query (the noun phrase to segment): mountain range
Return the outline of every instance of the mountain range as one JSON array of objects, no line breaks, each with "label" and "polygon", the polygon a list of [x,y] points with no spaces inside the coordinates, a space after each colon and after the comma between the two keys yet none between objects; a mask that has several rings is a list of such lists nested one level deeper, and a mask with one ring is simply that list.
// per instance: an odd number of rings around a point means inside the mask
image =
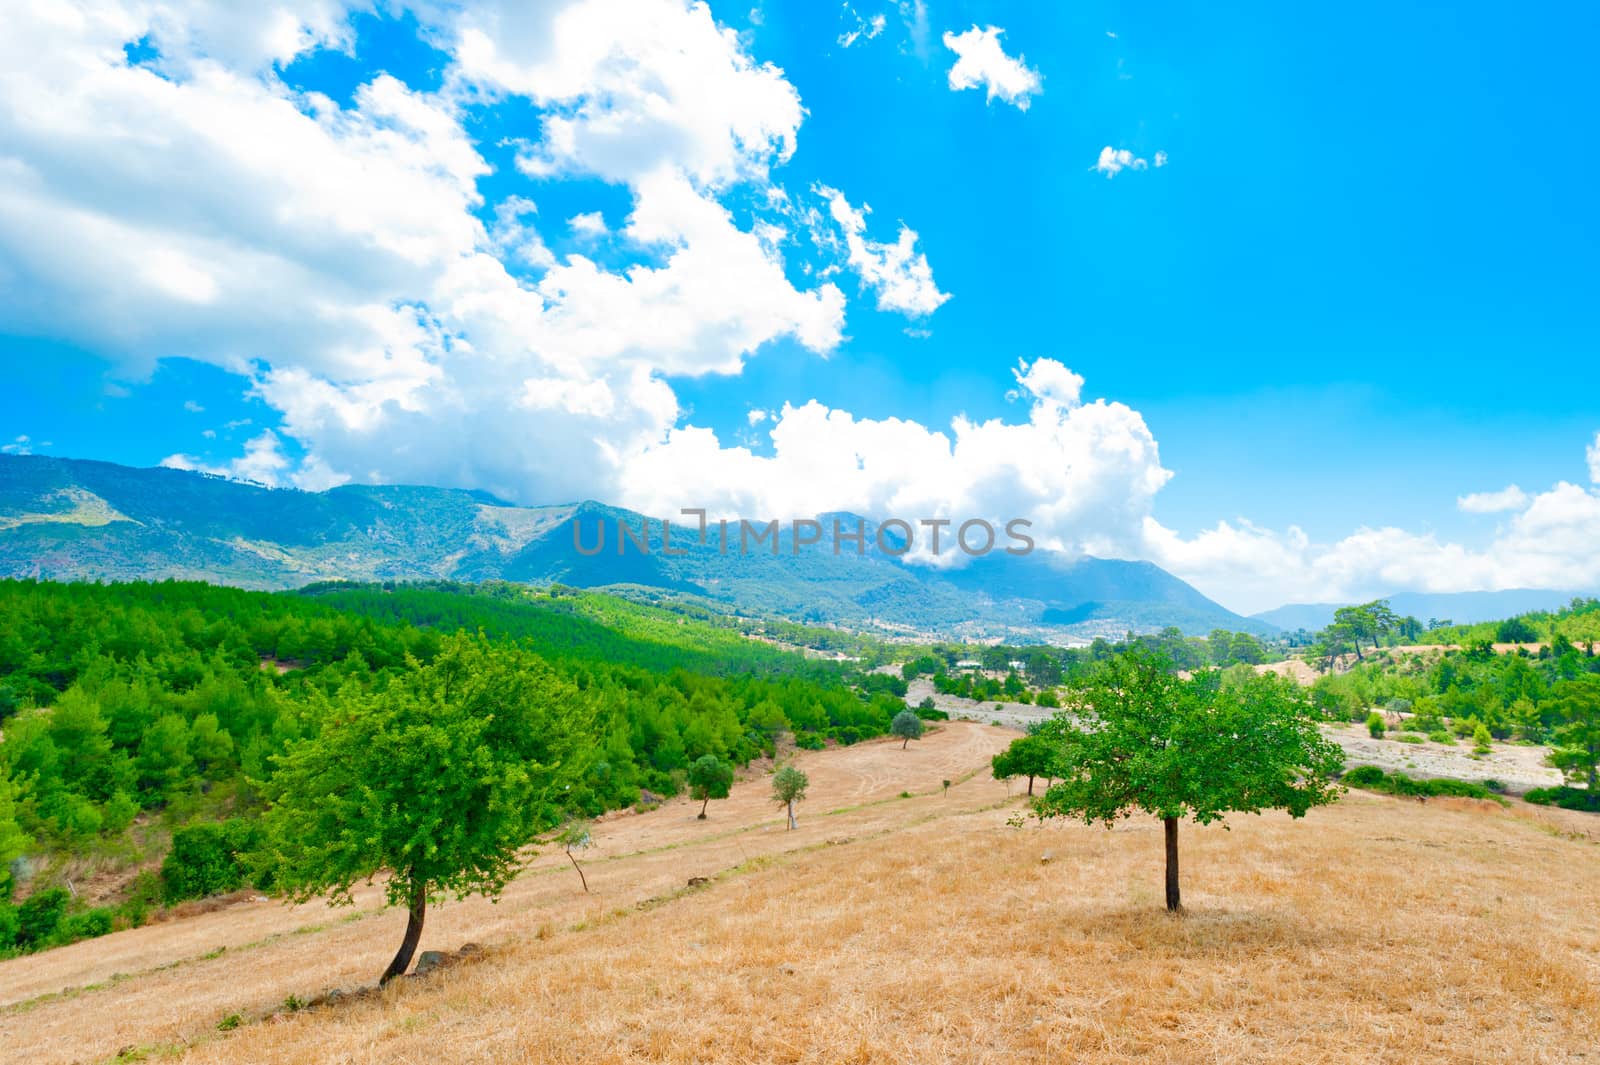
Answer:
[{"label": "mountain range", "polygon": [[[886,529],[881,550],[877,525],[851,515],[821,515],[822,542],[796,546],[793,527],[741,553],[737,524],[723,552],[714,522],[704,540],[674,519],[670,553],[663,549],[661,521],[594,501],[522,508],[479,492],[425,487],[348,485],[318,492],[262,487],[196,472],[37,456],[0,456],[0,576],[71,580],[195,579],[260,589],[291,588],[317,581],[504,580],[616,589],[625,593],[698,597],[740,613],[903,635],[1062,641],[1174,626],[1195,635],[1217,628],[1271,634],[1274,625],[1232,613],[1149,562],[1082,558],[1070,561],[1043,551],[1007,556],[1003,530],[994,552],[957,567],[935,568],[899,560],[896,528]],[[835,519],[847,533],[861,523],[867,536],[860,554],[847,542],[836,555],[831,529]],[[650,549],[623,540],[623,527]]]}]

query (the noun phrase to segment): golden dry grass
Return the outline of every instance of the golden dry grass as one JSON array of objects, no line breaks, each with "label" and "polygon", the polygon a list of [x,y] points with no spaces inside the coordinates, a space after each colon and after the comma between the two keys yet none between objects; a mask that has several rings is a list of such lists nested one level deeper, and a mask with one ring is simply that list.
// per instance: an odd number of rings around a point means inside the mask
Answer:
[{"label": "golden dry grass", "polygon": [[[392,950],[403,919],[393,913],[278,938],[43,1002],[11,991],[19,961],[1,966],[0,1036],[7,1061],[96,1060],[129,1045],[187,1049],[193,1062],[662,1062],[1011,1061],[1176,1062],[1571,1061],[1600,1056],[1600,849],[1546,813],[1538,823],[1492,804],[1453,800],[1414,803],[1357,793],[1299,823],[1278,815],[1234,818],[1233,830],[1184,828],[1185,917],[1160,912],[1160,826],[1137,820],[1110,832],[1069,824],[1009,828],[1004,786],[982,774],[939,795],[938,781],[981,766],[1010,733],[956,723],[906,753],[887,743],[805,756],[814,784],[799,832],[785,834],[760,780],[743,785],[702,824],[687,803],[599,826],[609,859],[589,863],[596,894],[584,897],[560,855],[540,857],[498,908],[475,902],[440,909],[423,947],[454,947],[470,937],[489,949],[439,972],[357,999],[265,1019],[289,992],[302,998],[372,977]],[[191,958],[235,919],[260,940],[273,914],[286,930],[308,915],[261,903],[125,934],[149,938],[132,946],[96,941],[120,961],[41,957],[59,986],[105,965]],[[249,1023],[225,1035],[214,1024],[230,1011]],[[679,891],[690,874],[716,877],[701,890]],[[904,786],[932,794],[893,799]]]}]

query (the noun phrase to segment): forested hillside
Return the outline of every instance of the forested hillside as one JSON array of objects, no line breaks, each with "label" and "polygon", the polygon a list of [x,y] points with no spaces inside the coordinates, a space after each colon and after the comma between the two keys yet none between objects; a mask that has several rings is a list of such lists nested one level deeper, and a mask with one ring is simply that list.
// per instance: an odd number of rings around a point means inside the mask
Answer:
[{"label": "forested hillside", "polygon": [[[239,885],[250,877],[240,856],[252,846],[252,819],[285,751],[316,734],[331,714],[435,659],[450,634],[464,630],[491,655],[532,655],[572,697],[582,701],[593,730],[564,795],[540,815],[547,824],[678,792],[690,763],[706,755],[737,764],[770,750],[778,733],[789,730],[801,744],[848,743],[884,733],[903,703],[879,683],[867,688],[848,670],[749,638],[725,620],[699,619],[606,596],[567,589],[326,587],[278,595],[179,582],[103,586],[0,580],[0,861],[0,894],[27,894],[21,906],[0,905],[0,950],[33,949],[140,921],[159,902]],[[133,869],[160,856],[175,832],[178,845],[160,882],[147,874],[118,909],[86,909],[52,886],[73,868]]]}]

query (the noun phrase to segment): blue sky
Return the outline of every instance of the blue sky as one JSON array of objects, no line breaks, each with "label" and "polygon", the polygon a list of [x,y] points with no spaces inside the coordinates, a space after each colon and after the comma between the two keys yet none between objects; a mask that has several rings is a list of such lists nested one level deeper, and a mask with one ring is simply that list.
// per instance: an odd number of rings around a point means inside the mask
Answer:
[{"label": "blue sky", "polygon": [[[12,56],[13,130],[0,129],[0,159],[28,178],[0,209],[0,341],[7,356],[0,433],[10,450],[206,468],[290,485],[408,479],[489,488],[531,503],[591,494],[638,506],[709,505],[729,510],[920,509],[1035,515],[1064,551],[1153,558],[1231,606],[1256,610],[1289,599],[1523,585],[1600,586],[1593,553],[1600,402],[1589,384],[1600,350],[1590,57],[1600,12],[1577,4],[1534,21],[1485,4],[1451,8],[953,3],[712,3],[708,18],[678,0],[627,0],[654,37],[619,31],[584,0],[532,5],[280,5],[296,34],[266,16],[196,5],[155,17],[105,0],[82,31],[25,25],[10,47],[70,60],[36,69]],[[128,82],[120,96],[95,97],[100,64]],[[949,453],[957,416],[991,428]],[[995,29],[970,61],[946,40]],[[1517,506],[1459,502],[1517,484]],[[1095,167],[1106,148],[1127,154],[1114,175]],[[956,88],[956,63],[971,62],[978,84]]]}]

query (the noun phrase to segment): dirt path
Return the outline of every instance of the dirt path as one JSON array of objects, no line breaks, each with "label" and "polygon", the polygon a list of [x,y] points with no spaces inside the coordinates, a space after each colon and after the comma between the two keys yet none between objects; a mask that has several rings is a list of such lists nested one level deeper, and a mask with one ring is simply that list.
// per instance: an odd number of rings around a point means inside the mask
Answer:
[{"label": "dirt path", "polygon": [[[1009,788],[988,774],[988,760],[1015,737],[1015,731],[950,721],[904,749],[892,738],[820,752],[799,752],[794,762],[810,776],[809,798],[798,807],[799,830],[787,832],[765,776],[736,783],[729,799],[712,803],[707,821],[696,820],[700,804],[679,798],[648,814],[621,813],[599,820],[583,862],[592,893],[585,895],[565,855],[557,850],[536,856],[496,905],[477,898],[431,907],[421,949],[453,950],[469,940],[488,947],[607,920],[609,916],[681,890],[690,877],[708,877],[767,856],[887,833],[923,821],[985,809],[1008,799]],[[120,933],[0,963],[0,1059],[43,1062],[105,1059],[130,1046],[172,1045],[207,1034],[227,1015],[262,1016],[293,996],[304,1001],[333,988],[351,989],[374,980],[398,945],[405,915],[382,908],[379,886],[358,889],[355,907],[336,909],[320,903],[290,907],[264,900]]]}]

